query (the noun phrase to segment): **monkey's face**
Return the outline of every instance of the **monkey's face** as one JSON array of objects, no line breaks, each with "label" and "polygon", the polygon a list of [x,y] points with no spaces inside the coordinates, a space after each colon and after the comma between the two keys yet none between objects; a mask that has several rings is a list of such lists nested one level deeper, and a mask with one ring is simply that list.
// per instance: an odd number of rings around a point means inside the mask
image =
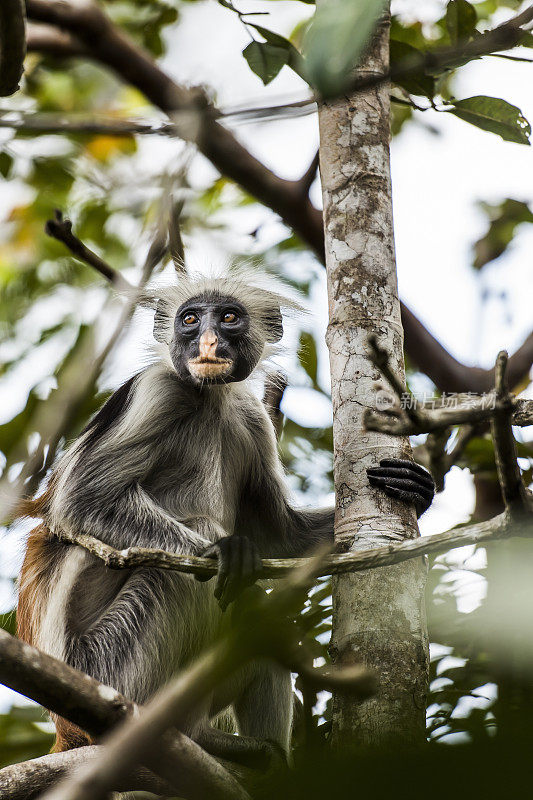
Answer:
[{"label": "monkey's face", "polygon": [[184,382],[195,385],[208,384],[217,384],[244,380],[252,371],[261,357],[265,342],[254,335],[250,317],[245,307],[238,301],[230,296],[204,295],[190,299],[178,309],[174,322],[174,334],[170,347],[172,361],[178,375]]}]

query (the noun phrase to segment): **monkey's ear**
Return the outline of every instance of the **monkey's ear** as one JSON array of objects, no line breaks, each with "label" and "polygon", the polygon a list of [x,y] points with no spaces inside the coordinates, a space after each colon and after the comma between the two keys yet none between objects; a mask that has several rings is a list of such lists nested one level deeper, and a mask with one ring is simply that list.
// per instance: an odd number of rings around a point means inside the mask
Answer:
[{"label": "monkey's ear", "polygon": [[270,343],[276,343],[281,340],[283,333],[283,320],[281,312],[279,308],[273,310],[265,320],[267,331],[267,341]]},{"label": "monkey's ear", "polygon": [[153,335],[156,341],[163,343],[168,343],[168,332],[169,326],[168,309],[167,305],[163,300],[159,300],[157,304],[154,319]]}]

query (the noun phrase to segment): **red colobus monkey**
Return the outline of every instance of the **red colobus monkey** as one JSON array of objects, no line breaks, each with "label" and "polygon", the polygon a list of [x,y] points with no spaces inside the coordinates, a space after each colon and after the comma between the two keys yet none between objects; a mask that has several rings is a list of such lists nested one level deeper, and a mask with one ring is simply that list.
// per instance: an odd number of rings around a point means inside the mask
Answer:
[{"label": "red colobus monkey", "polygon": [[[176,287],[162,290],[150,300],[156,308],[154,334],[159,350],[158,360],[118,389],[59,460],[45,493],[31,503],[31,513],[43,521],[30,535],[20,581],[18,624],[20,637],[141,703],[210,644],[221,626],[224,610],[243,586],[255,581],[262,557],[299,557],[333,535],[334,509],[306,510],[295,508],[289,500],[273,427],[262,403],[251,393],[248,378],[283,332],[282,313],[292,305],[282,294],[240,276],[201,280],[183,276]],[[259,661],[216,690],[185,731],[213,754],[236,760],[273,748],[288,752],[291,728],[292,692],[289,672],[271,662]],[[82,548],[61,541],[62,530],[89,534],[117,548],[140,546],[218,558],[217,588],[181,573],[142,567],[114,572]],[[390,495],[415,505],[419,515],[430,505],[435,490],[426,470],[408,461],[388,461],[368,471],[370,482]],[[85,733],[58,717],[56,751],[88,743]],[[230,707],[240,737],[216,729],[211,722]]]}]

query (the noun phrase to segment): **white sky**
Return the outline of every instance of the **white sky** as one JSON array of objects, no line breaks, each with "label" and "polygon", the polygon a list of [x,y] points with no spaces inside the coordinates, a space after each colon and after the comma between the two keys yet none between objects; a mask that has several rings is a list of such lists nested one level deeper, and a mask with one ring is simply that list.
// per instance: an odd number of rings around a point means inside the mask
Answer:
[{"label": "white sky", "polygon": [[[502,141],[499,137],[479,130],[451,116],[430,111],[416,116],[422,124],[409,123],[392,144],[392,173],[399,287],[401,297],[454,355],[467,363],[489,366],[502,346],[513,352],[533,327],[533,226],[522,227],[510,251],[479,275],[470,268],[472,243],[482,234],[486,223],[476,207],[477,200],[497,202],[507,197],[532,202],[533,168],[531,148]],[[264,104],[276,99],[299,99],[305,95],[305,84],[287,68],[265,89],[239,53],[250,39],[236,17],[213,0],[183,6],[180,26],[173,33],[163,65],[180,82],[211,86],[219,105]],[[257,156],[283,177],[298,178],[308,165],[317,148],[317,124],[314,115],[296,120],[238,126],[236,134]],[[487,57],[462,69],[455,88],[459,98],[482,94],[501,97],[518,106],[533,124],[532,66]],[[423,533],[434,533],[467,519],[472,509],[474,496],[469,476],[455,468],[448,476],[446,488],[420,523]],[[242,10],[268,10],[272,16],[259,18],[258,23],[287,35],[298,21],[313,11],[311,6],[289,1],[242,0],[237,6]],[[284,400],[287,413],[305,425],[325,424],[330,410],[309,395],[304,403],[301,389],[295,390]],[[174,158],[176,144],[170,141],[152,139],[142,143],[142,157],[159,161]],[[2,573],[13,574],[20,559],[20,539],[12,537],[2,543]],[[253,229],[258,212],[235,216],[234,247],[251,242],[245,234]],[[312,298],[316,324],[325,330],[325,281]],[[194,258],[212,257],[214,242],[191,242]],[[197,181],[202,184],[214,171],[200,158],[194,171]],[[430,19],[439,15],[445,3],[425,1],[422,12]],[[462,608],[472,607],[479,599],[479,586],[468,592],[468,586]],[[421,8],[415,0],[402,0],[397,5],[404,11]],[[326,379],[327,356],[324,344],[321,354],[320,374]],[[481,292],[489,288],[494,298],[482,309]],[[13,401],[13,385],[0,403]],[[0,607],[8,607],[10,599],[0,593]],[[3,202],[14,202],[4,188],[0,197]],[[312,198],[320,204],[319,189],[315,183]],[[264,235],[271,237],[277,228],[271,226]],[[426,123],[439,131],[437,136],[425,127]],[[135,348],[130,348],[128,358],[135,360]],[[304,406],[307,417],[298,416]]]}]

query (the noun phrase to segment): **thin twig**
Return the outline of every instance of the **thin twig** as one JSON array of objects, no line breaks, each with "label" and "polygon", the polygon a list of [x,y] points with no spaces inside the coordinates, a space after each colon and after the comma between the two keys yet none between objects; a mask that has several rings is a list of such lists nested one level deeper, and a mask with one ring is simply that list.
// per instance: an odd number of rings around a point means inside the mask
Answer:
[{"label": "thin twig", "polygon": [[516,443],[512,431],[512,418],[514,407],[514,400],[507,387],[506,374],[508,355],[506,351],[500,351],[497,357],[495,368],[495,390],[497,401],[494,413],[491,419],[491,427],[497,471],[503,500],[507,509],[512,513],[521,513],[531,510],[528,497],[517,461]]},{"label": "thin twig", "polygon": [[368,337],[369,353],[370,359],[386,379],[395,393],[400,403],[407,395],[410,401],[405,404],[405,411],[410,420],[416,424],[423,424],[422,418],[416,407],[416,403],[405,385],[401,382],[396,374],[390,366],[389,353],[380,346],[376,335],[373,334]]},{"label": "thin twig", "polygon": [[[493,392],[464,399],[460,394],[456,397],[448,396],[442,400],[443,405],[417,403],[418,408],[423,411],[423,421],[419,424],[410,420],[404,415],[367,410],[364,420],[365,429],[401,436],[406,435],[417,435],[453,426],[483,422],[489,421],[494,414],[495,407],[498,402]],[[515,406],[512,416],[512,425],[520,427],[533,426],[533,400],[520,400],[515,402]]]},{"label": "thin twig", "polygon": [[111,282],[118,291],[127,292],[134,291],[134,287],[116,270],[100,257],[86,246],[81,240],[72,233],[72,222],[68,219],[64,219],[61,211],[56,208],[54,219],[48,220],[45,226],[45,232],[51,237],[63,243],[72,253],[75,257],[94,268],[98,272]]}]

